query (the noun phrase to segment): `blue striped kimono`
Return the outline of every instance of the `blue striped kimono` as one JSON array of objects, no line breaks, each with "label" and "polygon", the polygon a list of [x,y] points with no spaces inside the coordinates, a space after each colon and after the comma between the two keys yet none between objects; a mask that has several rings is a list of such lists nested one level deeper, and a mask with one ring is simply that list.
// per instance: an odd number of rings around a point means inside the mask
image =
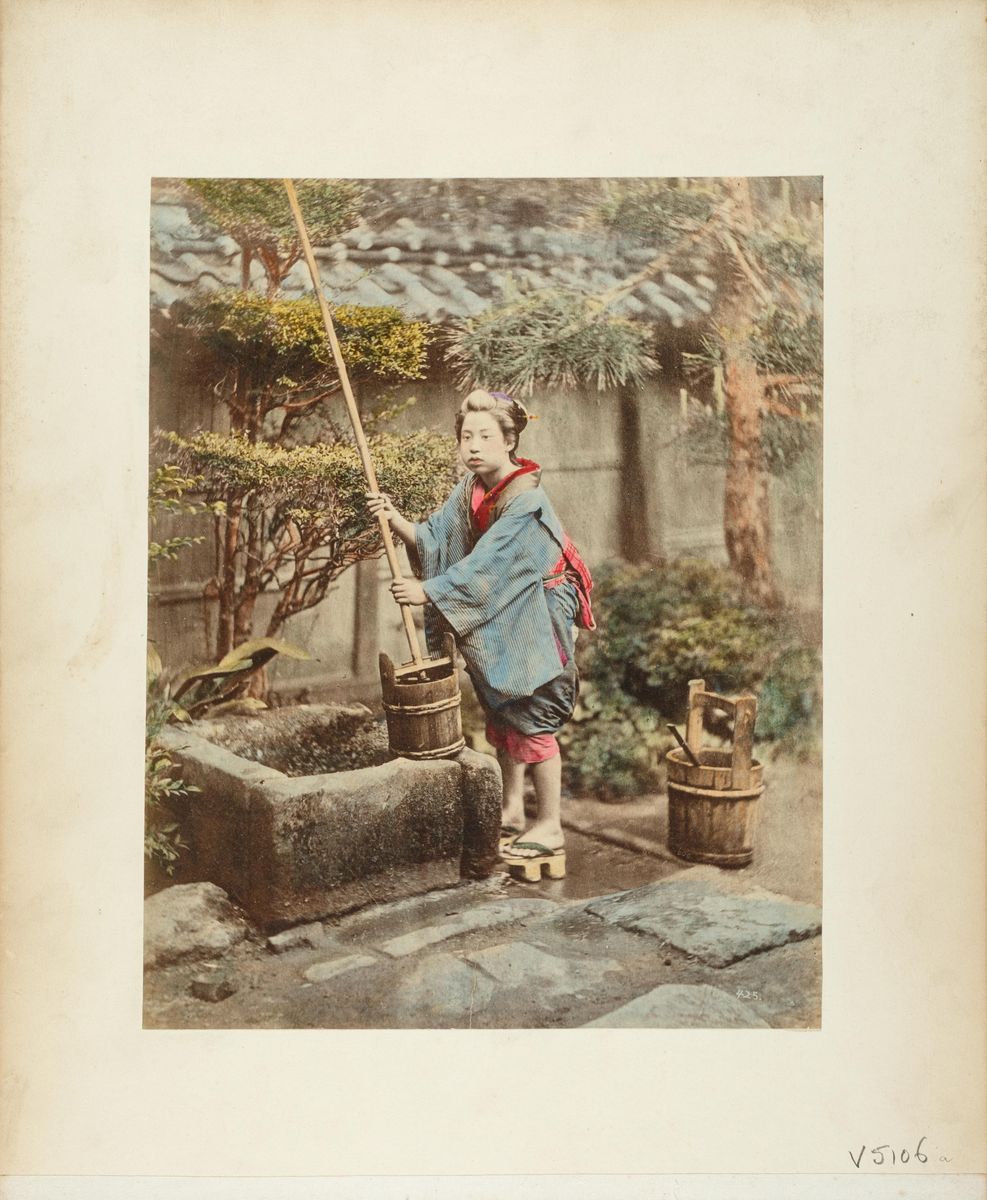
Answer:
[{"label": "blue striped kimono", "polygon": [[528,735],[556,732],[570,718],[578,693],[578,675],[575,664],[573,628],[579,608],[578,590],[568,580],[547,590],[544,582],[561,556],[566,534],[540,483],[514,497],[485,532],[476,539],[470,524],[470,500],[476,476],[467,472],[444,505],[424,522],[414,526],[419,576],[426,594],[425,627],[430,653],[439,654],[441,632],[451,629],[479,699],[488,714]]}]

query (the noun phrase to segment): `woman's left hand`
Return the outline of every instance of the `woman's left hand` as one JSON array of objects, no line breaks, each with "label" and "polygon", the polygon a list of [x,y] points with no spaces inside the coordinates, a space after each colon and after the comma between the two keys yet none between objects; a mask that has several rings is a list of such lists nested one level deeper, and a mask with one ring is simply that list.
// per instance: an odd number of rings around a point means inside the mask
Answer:
[{"label": "woman's left hand", "polygon": [[418,606],[426,604],[427,598],[426,594],[421,584],[413,578],[402,578],[391,583],[390,589],[395,599],[398,603]]}]

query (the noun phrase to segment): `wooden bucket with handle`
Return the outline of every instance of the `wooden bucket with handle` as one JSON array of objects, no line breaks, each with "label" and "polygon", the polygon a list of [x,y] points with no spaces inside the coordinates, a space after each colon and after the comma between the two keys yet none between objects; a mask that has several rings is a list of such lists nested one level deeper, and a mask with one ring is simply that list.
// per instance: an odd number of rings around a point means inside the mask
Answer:
[{"label": "wooden bucket with handle", "polygon": [[[380,671],[390,747],[394,754],[417,759],[432,759],[453,755],[465,746],[461,725],[461,699],[451,634],[444,639],[443,656],[431,659],[423,658],[409,605],[401,605],[402,620],[411,655],[411,661],[396,668],[386,654],[380,653]],[[304,255],[312,280],[333,357],[339,376],[363,469],[370,492],[379,493],[378,482],[352,389],[293,182],[284,178],[284,184]],[[392,578],[400,581],[402,575],[386,516],[378,514],[381,535]]]},{"label": "wooden bucket with handle", "polygon": [[[748,866],[752,860],[759,799],[764,791],[762,765],[752,758],[757,699],[748,693],[733,700],[705,690],[705,680],[692,680],[689,684],[689,706],[685,741],[696,762],[690,762],[686,750],[677,747],[667,753],[669,831],[668,845],[673,854],[685,860],[732,868]],[[734,717],[733,745],[728,749],[702,748],[703,714],[706,708],[719,709]]]}]

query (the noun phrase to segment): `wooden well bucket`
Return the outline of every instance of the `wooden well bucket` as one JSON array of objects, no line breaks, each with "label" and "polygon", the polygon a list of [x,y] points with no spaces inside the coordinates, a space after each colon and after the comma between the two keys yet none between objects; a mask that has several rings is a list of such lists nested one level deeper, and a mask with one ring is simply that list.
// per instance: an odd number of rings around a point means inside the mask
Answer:
[{"label": "wooden well bucket", "polygon": [[[752,756],[753,736],[757,707],[756,697],[748,694],[733,700],[705,691],[705,680],[692,680],[689,685],[689,707],[686,742],[700,765],[691,764],[684,749],[677,748],[667,752],[669,830],[668,847],[680,859],[731,868],[745,867],[752,861],[759,800],[763,792],[763,768]],[[735,716],[733,742],[731,749],[702,749],[703,711],[708,707],[720,709]]]},{"label": "wooden well bucket", "polygon": [[437,759],[455,754],[465,746],[461,720],[461,697],[454,655],[454,641],[450,633],[443,636],[443,656],[396,667],[384,652],[379,654],[379,667],[390,748],[395,755],[413,759]]}]

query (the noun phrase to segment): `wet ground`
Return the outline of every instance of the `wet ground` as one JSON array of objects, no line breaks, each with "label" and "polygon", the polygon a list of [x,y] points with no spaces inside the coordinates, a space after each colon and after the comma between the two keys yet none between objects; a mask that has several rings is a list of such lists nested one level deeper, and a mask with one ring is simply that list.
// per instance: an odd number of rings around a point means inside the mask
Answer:
[{"label": "wet ground", "polygon": [[520,895],[541,896],[554,900],[578,900],[629,889],[658,880],[680,869],[676,862],[627,849],[571,830],[566,835],[567,874],[563,880],[542,879],[540,883],[530,883],[510,876],[506,885],[511,892]]}]

